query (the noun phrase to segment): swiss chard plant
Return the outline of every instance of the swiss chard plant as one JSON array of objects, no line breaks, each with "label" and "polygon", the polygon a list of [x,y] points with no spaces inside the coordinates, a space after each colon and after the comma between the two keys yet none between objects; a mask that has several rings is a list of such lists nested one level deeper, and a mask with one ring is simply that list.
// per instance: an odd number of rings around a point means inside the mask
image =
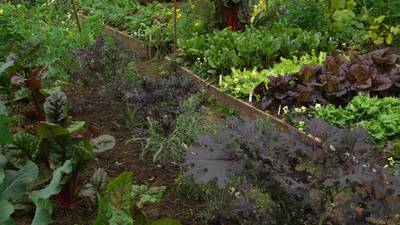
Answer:
[{"label": "swiss chard plant", "polygon": [[186,174],[193,177],[196,182],[201,183],[215,181],[218,186],[222,188],[234,185],[237,180],[241,181],[234,186],[239,193],[235,196],[240,199],[241,193],[245,193],[254,188],[259,188],[269,195],[276,205],[271,211],[261,211],[254,209],[243,212],[249,206],[244,199],[235,207],[247,218],[269,218],[272,224],[352,224],[356,223],[371,224],[379,224],[379,221],[395,221],[399,208],[400,194],[398,190],[400,183],[399,177],[392,175],[391,170],[381,165],[379,157],[371,139],[365,130],[360,128],[352,130],[334,127],[323,121],[314,119],[307,122],[308,126],[306,131],[318,139],[310,139],[295,131],[286,131],[270,126],[261,126],[253,121],[233,119],[225,122],[218,133],[210,135],[206,134],[199,137],[197,146],[187,153],[186,162],[188,169]]},{"label": "swiss chard plant", "polygon": [[149,221],[146,217],[142,209],[146,204],[156,204],[160,202],[166,190],[166,187],[149,187],[145,185],[132,185],[133,173],[131,172],[125,172],[119,176],[108,182],[108,183],[102,191],[97,194],[99,204],[97,217],[93,224],[96,225],[117,225],[121,224],[128,225],[159,225],[163,224],[180,225],[181,223],[177,220],[169,218],[164,218],[153,221]]},{"label": "swiss chard plant", "polygon": [[22,206],[27,207],[28,203],[33,203],[35,206],[35,214],[31,225],[45,225],[49,224],[53,210],[51,197],[59,193],[62,187],[62,181],[66,174],[70,173],[72,169],[72,164],[70,160],[65,161],[65,163],[51,173],[51,179],[44,188],[39,189],[38,182],[41,178],[40,177],[39,167],[33,162],[29,160],[18,170],[8,169],[8,164],[7,159],[0,151],[0,224],[10,225],[15,224],[14,220],[12,218],[13,213]]},{"label": "swiss chard plant", "polygon": [[115,143],[115,139],[110,136],[101,136],[92,141],[83,133],[87,127],[84,121],[72,121],[68,116],[67,98],[64,92],[59,91],[54,93],[47,98],[44,104],[43,109],[47,121],[38,122],[35,135],[25,132],[13,134],[12,142],[4,146],[3,152],[10,164],[16,168],[22,168],[28,160],[35,162],[40,168],[41,182],[48,180],[53,171],[65,164],[66,161],[70,161],[71,171],[66,177],[63,177],[63,183],[62,190],[54,197],[64,206],[70,206],[76,202],[77,189],[81,184],[80,172],[84,169],[87,162],[92,158],[94,153],[111,149]]}]

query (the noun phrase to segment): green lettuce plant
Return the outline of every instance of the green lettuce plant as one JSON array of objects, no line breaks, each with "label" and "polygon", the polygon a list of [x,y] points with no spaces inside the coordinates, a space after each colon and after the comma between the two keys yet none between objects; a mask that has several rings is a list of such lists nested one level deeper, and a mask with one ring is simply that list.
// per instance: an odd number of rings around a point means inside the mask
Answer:
[{"label": "green lettuce plant", "polygon": [[358,125],[364,127],[375,140],[379,144],[384,144],[386,141],[400,136],[400,116],[399,112],[400,108],[400,98],[390,97],[380,99],[372,97],[372,98],[365,96],[357,96],[345,107],[336,107],[333,105],[327,105],[315,111],[315,115],[328,121],[333,124],[341,126],[349,126],[353,127]]},{"label": "green lettuce plant", "polygon": [[251,70],[246,69],[242,70],[231,68],[232,72],[229,76],[224,76],[220,87],[223,91],[231,94],[236,97],[247,97],[252,90],[261,82],[268,84],[268,77],[274,76],[285,75],[290,73],[299,72],[302,65],[306,64],[310,64],[314,65],[323,63],[328,55],[324,52],[320,52],[318,56],[314,51],[312,54],[306,54],[300,57],[295,56],[291,59],[281,58],[279,63],[275,64],[272,68],[259,71],[255,68]]}]

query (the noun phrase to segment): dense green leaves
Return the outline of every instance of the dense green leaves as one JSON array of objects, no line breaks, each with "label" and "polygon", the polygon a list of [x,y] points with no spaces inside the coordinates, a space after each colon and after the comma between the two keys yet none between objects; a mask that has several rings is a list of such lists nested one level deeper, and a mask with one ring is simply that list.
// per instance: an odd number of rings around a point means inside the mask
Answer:
[{"label": "dense green leaves", "polygon": [[28,190],[29,185],[36,179],[39,173],[38,167],[31,161],[27,161],[23,167],[17,171],[13,170],[5,170],[7,159],[0,153],[0,224],[10,225],[14,224],[14,223],[10,216],[14,211],[16,207],[12,203],[20,201],[24,196]]},{"label": "dense green leaves", "polygon": [[252,68],[256,67],[260,69],[269,68],[275,62],[279,61],[280,57],[291,58],[294,56],[300,56],[306,53],[310,54],[314,51],[329,51],[333,48],[332,44],[318,33],[309,32],[298,29],[287,29],[281,24],[277,23],[271,29],[262,28],[258,29],[250,28],[243,32],[233,32],[227,29],[220,31],[186,40],[182,40],[181,45],[184,57],[188,62],[194,63],[198,66],[205,67],[210,70],[214,70],[218,73],[227,74],[232,67],[237,68]]},{"label": "dense green leaves", "polygon": [[0,145],[9,143],[12,141],[12,137],[8,129],[9,122],[9,118],[4,104],[0,99]]},{"label": "dense green leaves", "polygon": [[327,105],[315,111],[315,115],[328,121],[333,124],[341,126],[354,126],[358,125],[366,128],[371,135],[375,139],[377,143],[382,144],[389,139],[400,136],[400,99],[387,97],[382,99],[374,98],[370,98],[366,96],[357,96],[345,107],[336,107],[333,105]]},{"label": "dense green leaves", "polygon": [[[117,225],[121,224],[128,225],[150,225],[154,223],[148,221],[141,209],[146,203],[157,203],[160,201],[164,194],[166,187],[149,187],[145,185],[132,185],[133,173],[131,172],[126,172],[110,181],[102,192],[97,194],[99,205],[97,219],[94,221],[94,225]],[[180,222],[172,219],[164,218],[153,224],[164,224],[179,225]]]}]

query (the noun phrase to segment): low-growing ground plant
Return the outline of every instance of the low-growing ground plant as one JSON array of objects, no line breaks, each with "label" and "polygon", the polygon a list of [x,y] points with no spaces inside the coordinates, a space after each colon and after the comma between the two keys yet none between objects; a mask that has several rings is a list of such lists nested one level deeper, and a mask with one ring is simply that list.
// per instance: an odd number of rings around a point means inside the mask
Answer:
[{"label": "low-growing ground plant", "polygon": [[198,134],[211,130],[211,126],[207,124],[206,118],[204,115],[204,111],[201,110],[201,103],[195,95],[182,103],[179,110],[179,114],[173,122],[172,129],[170,133],[164,133],[157,122],[148,117],[148,136],[146,139],[144,148],[142,152],[142,156],[152,151],[153,157],[153,161],[158,161],[162,159],[171,159],[175,161],[181,161],[191,143],[194,141]]},{"label": "low-growing ground plant", "polygon": [[[266,128],[259,127],[254,121],[232,119],[226,121],[220,130],[215,134],[200,135],[195,146],[186,154],[186,164],[189,168],[186,175],[192,176],[197,183],[204,183],[212,181],[222,189],[232,184],[232,177],[242,182],[233,182],[240,203],[236,207],[240,215],[245,216],[238,221],[246,221],[246,219],[262,218],[270,224],[351,224],[356,223],[377,224],[381,221],[395,221],[399,208],[400,194],[397,190],[400,181],[398,177],[391,174],[391,170],[382,165],[372,140],[364,129],[359,128],[352,130],[336,128],[323,121],[314,119],[308,122],[307,132],[318,138],[321,142],[305,138],[297,132],[279,130],[270,125]],[[255,204],[240,197],[248,193],[253,187],[270,197],[272,206],[264,205],[268,210],[254,210]]]},{"label": "low-growing ground plant", "polygon": [[161,201],[166,190],[166,186],[158,187],[149,187],[146,185],[136,185],[132,184],[133,180],[133,172],[126,172],[109,181],[102,191],[97,192],[97,197],[99,204],[97,217],[93,223],[95,225],[117,225],[121,224],[128,225],[146,225],[144,224],[153,225],[165,224],[174,225],[181,225],[181,223],[177,220],[169,218],[163,218],[153,221],[149,221],[142,210],[143,207],[148,204],[156,204]]}]

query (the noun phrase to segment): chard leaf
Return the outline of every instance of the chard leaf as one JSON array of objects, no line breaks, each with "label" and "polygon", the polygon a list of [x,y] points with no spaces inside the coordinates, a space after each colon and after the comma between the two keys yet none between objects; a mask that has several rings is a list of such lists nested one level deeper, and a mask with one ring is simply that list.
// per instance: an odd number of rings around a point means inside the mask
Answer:
[{"label": "chard leaf", "polygon": [[21,168],[25,165],[27,160],[32,160],[37,152],[39,151],[39,147],[40,141],[37,137],[28,133],[18,133],[13,135],[13,141],[11,144],[7,145],[5,149],[4,148],[4,153],[10,163],[17,168]]},{"label": "chard leaf", "polygon": [[111,149],[115,146],[115,139],[113,136],[109,135],[102,135],[90,141],[93,147],[93,152],[96,153],[102,153],[107,151]]},{"label": "chard leaf", "polygon": [[61,91],[58,91],[53,93],[53,94],[46,98],[44,105],[43,105],[46,116],[47,121],[51,123],[58,123],[58,124],[62,123],[66,119],[68,115],[67,108],[67,104],[68,102],[67,97],[65,93]]},{"label": "chard leaf", "polygon": [[14,211],[15,210],[13,204],[11,204],[1,193],[0,196],[0,224],[5,225],[11,225],[15,224],[10,217]]},{"label": "chard leaf", "polygon": [[52,203],[50,197],[60,192],[62,187],[61,182],[63,175],[71,173],[72,169],[72,160],[67,160],[64,165],[56,169],[53,173],[53,177],[48,186],[40,190],[34,191],[29,194],[29,198],[33,201],[36,207],[36,210],[32,225],[44,225],[48,224],[51,218],[52,210],[53,212]]},{"label": "chard leaf", "polygon": [[0,185],[0,193],[7,199],[18,199],[22,197],[25,193],[28,187],[37,177],[39,173],[38,167],[33,162],[28,160],[25,166],[23,166],[20,170],[16,171],[12,170],[5,170],[4,174],[5,177]]},{"label": "chard leaf", "polygon": [[37,136],[45,138],[53,138],[59,136],[65,135],[69,135],[69,134],[68,130],[63,127],[59,125],[54,123],[44,122],[40,122],[38,126],[37,127],[36,132]]},{"label": "chard leaf", "polygon": [[70,134],[80,131],[84,129],[86,124],[84,121],[73,121],[72,123],[68,125],[67,130]]}]

